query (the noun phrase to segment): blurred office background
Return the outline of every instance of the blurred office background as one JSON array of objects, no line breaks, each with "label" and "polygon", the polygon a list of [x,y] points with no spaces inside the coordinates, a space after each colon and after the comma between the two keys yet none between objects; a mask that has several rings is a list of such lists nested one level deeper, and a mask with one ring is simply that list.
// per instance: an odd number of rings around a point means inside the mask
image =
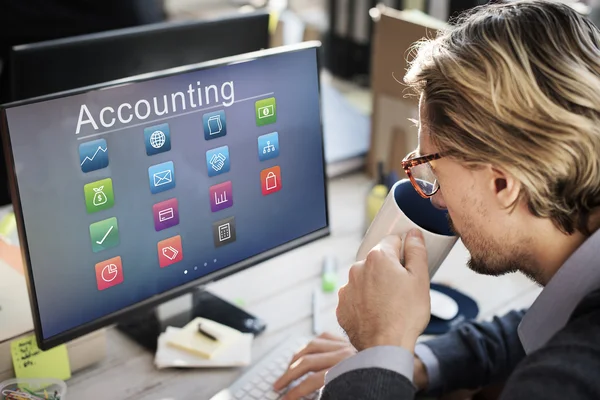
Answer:
[{"label": "blurred office background", "polygon": [[[403,56],[410,42],[419,38],[429,29],[435,30],[463,11],[489,1],[487,0],[101,0],[1,0],[0,5],[0,104],[51,92],[54,88],[69,89],[127,76],[118,76],[119,71],[135,71],[120,65],[132,61],[115,45],[115,54],[111,55],[109,45],[102,56],[111,61],[97,66],[96,77],[85,77],[93,72],[84,68],[76,75],[81,79],[53,86],[51,70],[58,75],[62,67],[56,60],[67,57],[82,58],[75,48],[49,53],[47,48],[43,55],[27,58],[28,52],[14,53],[14,47],[101,32],[116,32],[120,29],[161,24],[176,24],[188,21],[210,21],[261,11],[270,14],[268,42],[263,47],[272,47],[314,39],[323,41],[323,117],[328,175],[333,176],[365,167],[371,177],[377,178],[381,171],[402,173],[398,166],[401,159],[414,143],[406,123],[407,118],[415,116],[415,103],[401,98],[401,85],[390,79],[402,76]],[[222,33],[195,39],[189,46],[202,46],[202,40],[222,49],[222,57],[236,51]],[[596,22],[600,19],[600,0],[573,1],[563,0]],[[3,152],[0,152],[0,205],[10,203]],[[174,66],[157,62],[151,65],[135,67],[142,72]],[[147,61],[140,53],[145,50],[131,48],[131,57],[137,57],[140,64]],[[235,31],[229,30],[230,36],[245,37],[248,31]],[[392,27],[386,20],[401,21]],[[182,46],[180,52],[195,52]],[[182,37],[182,44],[192,41]],[[189,60],[184,53],[180,60]],[[218,53],[207,52],[205,57]],[[407,111],[397,113],[399,107]],[[112,36],[118,42],[118,33]],[[173,58],[174,48],[168,57]]]}]

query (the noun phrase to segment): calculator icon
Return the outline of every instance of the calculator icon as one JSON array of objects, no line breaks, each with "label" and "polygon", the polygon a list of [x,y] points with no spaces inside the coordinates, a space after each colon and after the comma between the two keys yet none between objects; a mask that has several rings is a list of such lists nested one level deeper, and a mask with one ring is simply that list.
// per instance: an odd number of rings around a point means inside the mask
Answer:
[{"label": "calculator icon", "polygon": [[230,217],[225,219],[214,222],[212,226],[213,228],[213,235],[214,243],[215,247],[219,247],[232,242],[236,241],[235,219],[234,217]]},{"label": "calculator icon", "polygon": [[218,227],[219,231],[219,241],[223,241],[231,239],[231,230],[230,223],[226,223]]}]

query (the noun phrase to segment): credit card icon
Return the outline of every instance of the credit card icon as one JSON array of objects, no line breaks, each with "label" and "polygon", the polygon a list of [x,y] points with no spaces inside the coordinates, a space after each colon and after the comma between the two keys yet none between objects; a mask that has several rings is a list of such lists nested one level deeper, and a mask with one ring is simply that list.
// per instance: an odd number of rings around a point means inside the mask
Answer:
[{"label": "credit card icon", "polygon": [[170,207],[159,212],[158,216],[159,218],[159,222],[163,222],[174,218],[174,211],[172,207]]},{"label": "credit card icon", "polygon": [[178,202],[176,198],[172,198],[158,203],[153,205],[153,213],[155,229],[156,231],[160,231],[174,226],[179,224]]}]

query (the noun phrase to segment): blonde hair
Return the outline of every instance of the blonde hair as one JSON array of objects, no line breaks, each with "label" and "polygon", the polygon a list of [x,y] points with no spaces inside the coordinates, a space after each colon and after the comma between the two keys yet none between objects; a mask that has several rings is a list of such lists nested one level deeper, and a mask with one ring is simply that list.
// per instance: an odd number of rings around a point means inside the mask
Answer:
[{"label": "blonde hair", "polygon": [[590,218],[600,205],[600,31],[588,20],[566,5],[548,1],[517,1],[506,4],[494,4],[478,7],[461,17],[448,30],[440,32],[435,39],[421,41],[415,44],[416,55],[405,77],[405,82],[423,96],[426,115],[424,123],[429,127],[432,140],[444,155],[460,160],[470,167],[489,163],[506,170],[520,181],[523,188],[519,200],[525,199],[532,214],[551,219],[559,229],[570,234],[577,230],[590,236]]}]

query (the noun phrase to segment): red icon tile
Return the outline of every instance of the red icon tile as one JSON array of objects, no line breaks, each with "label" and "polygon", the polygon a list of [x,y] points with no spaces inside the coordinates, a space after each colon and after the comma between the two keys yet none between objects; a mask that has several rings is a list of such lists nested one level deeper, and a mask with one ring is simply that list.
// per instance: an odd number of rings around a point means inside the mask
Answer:
[{"label": "red icon tile", "polygon": [[116,285],[122,283],[124,279],[123,274],[121,257],[117,256],[108,260],[100,262],[95,265],[97,284],[98,290],[102,291],[108,288]]},{"label": "red icon tile", "polygon": [[268,195],[276,192],[281,189],[281,172],[279,166],[275,166],[270,168],[262,170],[260,175],[261,179],[262,195]]},{"label": "red icon tile", "polygon": [[157,244],[159,264],[162,269],[163,268],[183,260],[183,255],[181,241],[181,237],[182,236],[178,235],[161,241]]}]

